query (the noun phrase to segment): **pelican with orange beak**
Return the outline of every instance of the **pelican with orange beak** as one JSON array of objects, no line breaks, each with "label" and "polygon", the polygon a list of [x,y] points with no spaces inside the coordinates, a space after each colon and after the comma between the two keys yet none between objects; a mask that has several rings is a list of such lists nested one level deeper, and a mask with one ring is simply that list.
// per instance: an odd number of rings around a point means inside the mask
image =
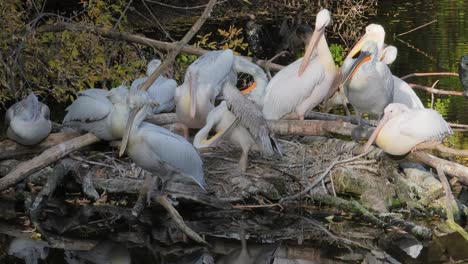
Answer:
[{"label": "pelican with orange beak", "polygon": [[266,89],[262,112],[265,118],[271,120],[277,120],[292,112],[296,112],[300,120],[304,118],[305,113],[318,105],[326,97],[335,77],[336,69],[331,53],[329,49],[324,35],[325,29],[331,22],[331,16],[329,10],[323,9],[317,15],[315,29],[307,46],[304,57],[297,60],[280,71],[271,79]]},{"label": "pelican with orange beak", "polygon": [[403,155],[416,148],[418,144],[431,141],[441,141],[446,137],[453,134],[452,129],[437,111],[430,109],[411,109],[404,104],[392,103],[385,108],[384,115],[379,124],[367,142],[364,147],[364,151],[367,151],[374,141],[382,149],[386,152],[393,155]]}]

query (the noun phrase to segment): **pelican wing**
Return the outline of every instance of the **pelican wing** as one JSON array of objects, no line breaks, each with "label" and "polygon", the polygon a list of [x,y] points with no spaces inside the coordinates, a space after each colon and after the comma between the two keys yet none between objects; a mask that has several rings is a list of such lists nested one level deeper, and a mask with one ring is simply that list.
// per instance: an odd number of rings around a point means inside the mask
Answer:
[{"label": "pelican wing", "polygon": [[401,120],[399,128],[400,128],[400,133],[407,136],[418,139],[422,142],[434,140],[436,141],[440,141],[447,136],[453,134],[452,130],[445,120],[443,118],[437,111],[430,109],[415,109],[404,113]]},{"label": "pelican wing", "polygon": [[142,137],[145,142],[157,156],[160,160],[166,163],[178,171],[180,171],[189,176],[199,185],[204,189],[205,183],[203,169],[203,164],[198,152],[189,142],[182,137],[164,128],[148,123],[142,123],[139,129],[143,132]]},{"label": "pelican wing", "polygon": [[108,91],[100,89],[89,89],[80,92],[78,98],[66,109],[67,113],[62,123],[73,121],[87,122],[91,122],[101,120],[105,118],[109,115],[113,108],[112,104],[107,97],[109,93]]},{"label": "pelican wing", "polygon": [[424,107],[421,101],[417,95],[414,91],[406,82],[395,76],[393,76],[394,92],[393,99],[393,103],[399,103],[403,104],[407,106],[411,109],[423,109]]},{"label": "pelican wing", "polygon": [[177,84],[175,80],[166,78],[162,76],[160,76],[153,85],[149,88],[148,93],[152,99],[160,104],[158,107],[154,107],[153,110],[154,113],[168,112],[173,110],[175,106],[175,100],[174,100]]},{"label": "pelican wing", "polygon": [[226,83],[223,87],[223,94],[229,110],[238,118],[240,122],[253,136],[257,145],[265,155],[272,155],[275,151],[280,153],[279,146],[276,142],[273,134],[269,129],[267,122],[264,118],[259,108],[251,101],[241,94],[239,90],[230,83]]},{"label": "pelican wing", "polygon": [[386,64],[382,62],[378,61],[377,61],[375,65],[377,67],[375,67],[377,71],[381,77],[382,78],[382,82],[384,85],[389,94],[390,94],[391,98],[393,98],[394,94],[394,89],[393,76],[390,70]]}]

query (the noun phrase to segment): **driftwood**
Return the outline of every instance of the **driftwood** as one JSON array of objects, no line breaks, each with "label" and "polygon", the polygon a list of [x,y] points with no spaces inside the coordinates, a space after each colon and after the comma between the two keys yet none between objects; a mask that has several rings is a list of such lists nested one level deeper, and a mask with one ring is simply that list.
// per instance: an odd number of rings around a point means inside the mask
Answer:
[{"label": "driftwood", "polygon": [[415,84],[410,83],[409,85],[414,89],[418,89],[431,93],[435,94],[448,95],[464,96],[463,92],[459,91],[451,91],[441,90],[425,86],[421,85]]},{"label": "driftwood", "polygon": [[17,143],[11,140],[5,140],[0,143],[0,160],[12,158],[24,155],[36,154],[41,152],[53,146],[73,138],[79,136],[79,134],[66,132],[56,133],[51,134],[39,144],[34,146],[24,146]]},{"label": "driftwood", "polygon": [[458,73],[448,72],[435,72],[433,73],[414,73],[406,75],[402,77],[399,78],[403,80],[410,78],[411,77],[429,76],[459,76]]},{"label": "driftwood", "polygon": [[59,144],[52,147],[48,149],[41,154],[37,156],[30,160],[24,162],[20,164],[12,171],[7,175],[0,179],[0,191],[4,190],[26,178],[29,175],[34,172],[63,157],[76,150],[99,141],[97,137],[90,133],[84,135]]}]

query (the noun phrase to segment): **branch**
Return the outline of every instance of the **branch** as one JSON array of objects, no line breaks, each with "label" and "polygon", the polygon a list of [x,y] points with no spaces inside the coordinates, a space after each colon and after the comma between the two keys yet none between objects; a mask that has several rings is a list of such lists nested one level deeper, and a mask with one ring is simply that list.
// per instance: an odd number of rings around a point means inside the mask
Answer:
[{"label": "branch", "polygon": [[449,95],[464,96],[463,92],[459,91],[449,91],[436,89],[429,87],[416,84],[410,84],[412,83],[408,84],[414,89],[418,89],[423,90],[427,92],[436,94]]},{"label": "branch", "polygon": [[37,156],[30,160],[24,162],[18,165],[14,170],[10,172],[4,177],[0,179],[0,192],[19,182],[24,179],[32,173],[37,171],[43,168],[49,164],[61,158],[78,149],[83,147],[94,143],[100,141],[93,133],[88,133],[82,136],[77,137],[52,147],[46,150],[41,154]]},{"label": "branch", "polygon": [[0,142],[0,160],[8,159],[23,155],[34,154],[39,153],[53,146],[76,137],[80,134],[65,132],[60,133],[55,133],[51,134],[39,144],[34,146],[26,146],[19,144],[14,141],[8,139]]},{"label": "branch", "polygon": [[217,0],[210,0],[204,10],[202,14],[199,18],[182,39],[167,56],[162,63],[155,72],[153,72],[141,86],[140,89],[144,90],[148,90],[149,88],[159,76],[167,67],[173,63],[177,55],[181,52],[182,48],[186,45],[199,30],[204,23],[208,18]]},{"label": "branch", "polygon": [[[164,50],[169,51],[176,48],[178,43],[173,43],[155,40],[153,39],[133,34],[122,32],[108,28],[96,27],[95,26],[67,23],[66,22],[41,26],[36,29],[36,32],[40,33],[45,32],[59,32],[67,30],[77,32],[84,31],[93,32],[103,37],[115,40],[121,40]],[[277,71],[282,70],[285,66],[269,62],[265,60],[255,60],[254,62],[262,67]],[[190,54],[200,56],[209,51],[202,49],[186,45],[182,47],[181,51]],[[243,56],[242,57],[252,62],[254,61],[251,57]]]},{"label": "branch", "polygon": [[432,73],[414,73],[406,75],[402,77],[399,78],[403,80],[404,80],[411,77],[420,76],[460,76],[456,73],[450,72],[436,72]]},{"label": "branch", "polygon": [[439,168],[445,173],[453,176],[458,178],[466,185],[468,185],[468,168],[460,164],[442,159],[427,153],[421,151],[417,151],[407,155],[408,159],[418,162],[423,163],[433,168]]}]

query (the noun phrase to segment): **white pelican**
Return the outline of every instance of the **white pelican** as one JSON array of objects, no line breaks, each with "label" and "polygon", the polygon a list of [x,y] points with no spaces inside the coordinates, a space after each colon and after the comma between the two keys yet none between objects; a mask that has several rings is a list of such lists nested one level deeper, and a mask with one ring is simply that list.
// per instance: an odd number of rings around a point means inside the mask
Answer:
[{"label": "white pelican", "polygon": [[[153,107],[153,113],[158,114],[156,113],[168,112],[172,111],[175,107],[175,93],[177,85],[176,81],[172,79],[167,78],[161,75],[156,80],[148,89],[148,93],[152,100],[159,103],[159,106]],[[146,76],[135,80],[132,82],[131,89],[136,89],[147,80],[150,75],[160,67],[161,61],[157,59],[154,59],[149,62],[147,67]]]},{"label": "white pelican", "polygon": [[[146,116],[151,110],[151,100],[147,92],[138,89],[130,91],[127,101],[129,112],[127,124],[125,129],[119,154],[121,157],[126,150],[129,157],[140,167],[156,175],[162,179],[164,183],[171,181],[181,181],[189,183],[195,183],[204,188],[205,182],[202,161],[197,150],[186,140],[182,137],[154,124],[143,122]],[[180,171],[184,174],[172,174],[176,171]]]},{"label": "white pelican", "polygon": [[[324,8],[317,15],[315,28],[306,50],[304,57],[289,65],[280,71],[272,78],[267,87],[262,111],[265,118],[271,120],[277,120],[290,113],[295,111],[300,119],[304,119],[305,113],[318,105],[327,95],[336,73],[336,68],[324,35],[325,28],[330,24],[331,20],[330,12]],[[313,56],[315,49],[317,49],[315,57]]]},{"label": "white pelican", "polygon": [[387,105],[392,102],[394,90],[393,78],[388,66],[384,63],[378,60],[378,54],[377,43],[371,39],[363,43],[360,56],[349,65],[350,59],[345,61],[343,82],[344,92],[349,102],[353,107],[360,121],[361,113],[366,113],[379,119]]},{"label": "white pelican", "polygon": [[38,143],[48,136],[52,127],[50,119],[49,121],[50,112],[48,106],[38,101],[38,99],[32,91],[26,98],[16,103],[7,110],[5,117],[5,125],[8,127],[7,132],[7,137],[23,145],[34,145]]},{"label": "white pelican", "polygon": [[[369,41],[375,41],[377,45],[377,59],[388,65],[394,62],[397,56],[397,48],[393,46],[384,44],[385,36],[385,30],[381,25],[375,24],[371,24],[366,27],[366,32],[362,38],[356,43],[347,56],[344,65],[355,55],[362,49],[364,44]],[[424,108],[422,103],[412,88],[405,82],[396,76],[392,75],[394,89],[392,102],[404,104],[411,108]]]},{"label": "white pelican", "polygon": [[465,97],[468,97],[468,55],[465,55],[460,58],[460,61],[458,66],[458,70],[460,81],[461,82]]},{"label": "white pelican", "polygon": [[393,155],[403,155],[411,151],[418,144],[429,141],[440,141],[447,136],[453,134],[451,128],[437,111],[430,109],[410,109],[405,105],[397,103],[391,103],[385,109],[384,116],[364,147],[365,152],[375,140],[377,145],[386,152]]},{"label": "white pelican", "polygon": [[119,86],[108,91],[101,89],[87,89],[78,93],[78,98],[66,109],[67,113],[63,121],[64,126],[72,127],[82,131],[90,132],[94,134],[102,140],[110,141],[122,138],[128,116],[127,100],[128,90],[126,86]]},{"label": "white pelican", "polygon": [[[241,171],[245,172],[248,166],[248,155],[249,151],[255,144],[253,137],[247,129],[238,122],[236,122],[236,117],[228,109],[225,101],[223,101],[208,114],[206,125],[196,134],[193,143],[194,147],[200,149],[210,147],[215,145],[224,133],[228,136],[230,140],[242,149],[242,152],[239,163]],[[218,133],[210,139],[207,139],[209,132],[213,129],[213,126]]]}]

